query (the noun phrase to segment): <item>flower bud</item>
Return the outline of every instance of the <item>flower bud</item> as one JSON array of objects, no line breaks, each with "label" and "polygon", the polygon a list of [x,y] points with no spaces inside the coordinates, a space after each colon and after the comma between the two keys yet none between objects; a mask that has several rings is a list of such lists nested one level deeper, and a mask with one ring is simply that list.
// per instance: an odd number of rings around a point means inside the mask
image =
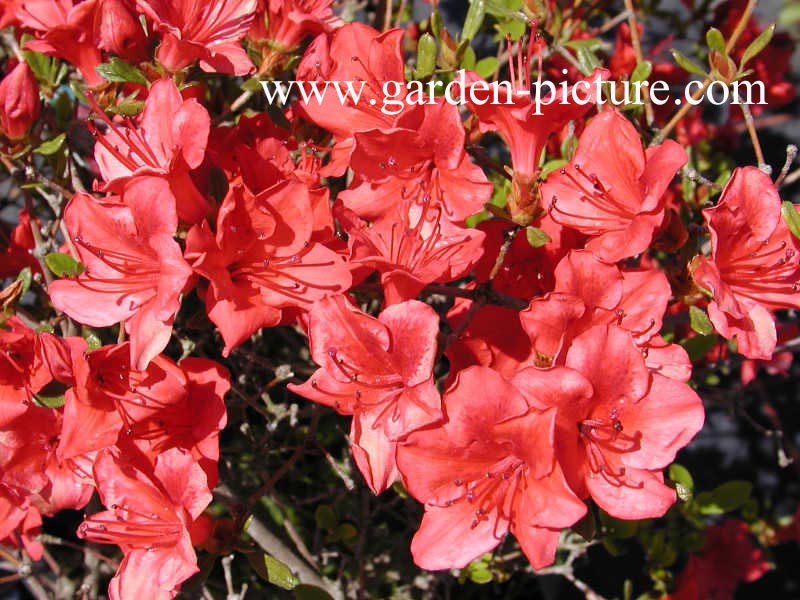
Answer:
[{"label": "flower bud", "polygon": [[39,91],[35,77],[26,63],[20,62],[0,83],[0,132],[6,136],[9,140],[16,141],[25,137],[32,124],[40,116]]},{"label": "flower bud", "polygon": [[147,40],[143,29],[132,6],[124,0],[103,0],[96,14],[95,21],[95,28],[96,34],[100,41],[98,47],[111,53],[116,54],[128,62],[135,63],[147,60]]}]

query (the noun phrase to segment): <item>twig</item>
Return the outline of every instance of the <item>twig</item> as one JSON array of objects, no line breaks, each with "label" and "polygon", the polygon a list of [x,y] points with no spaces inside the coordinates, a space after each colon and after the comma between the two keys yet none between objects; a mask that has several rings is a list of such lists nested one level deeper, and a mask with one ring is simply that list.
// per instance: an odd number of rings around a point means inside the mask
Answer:
[{"label": "twig", "polygon": [[786,147],[786,160],[775,182],[775,187],[780,188],[789,173],[791,167],[798,155],[798,146],[791,144]]},{"label": "twig", "polygon": [[764,157],[751,111],[746,103],[741,103],[740,105],[746,127],[748,133],[755,152],[757,164],[759,169],[767,174],[771,174],[771,167],[765,163]]},{"label": "twig", "polygon": [[[290,549],[282,540],[266,527],[258,517],[252,514],[248,521],[246,531],[262,550],[288,566],[297,576],[301,582],[319,587],[325,590],[336,600],[344,600],[344,594],[335,583],[323,578],[318,574],[301,558]],[[215,493],[230,503],[242,504],[227,484],[220,484]]]},{"label": "twig", "polygon": [[[629,16],[628,21],[630,31],[631,41],[635,54],[637,65],[643,63],[644,59],[638,30],[636,14],[633,5],[633,0],[624,0],[626,9]],[[644,101],[644,106],[646,122],[648,127],[652,127],[654,120],[654,114],[648,86],[644,86],[645,90]]]},{"label": "twig", "polygon": [[[668,123],[656,134],[650,146],[659,144],[664,141],[682,118],[694,107],[696,102],[702,97],[711,82],[711,78],[705,78],[702,82],[700,87],[691,96],[693,102],[686,102],[681,107],[670,119]],[[757,0],[749,0],[737,23],[733,33],[726,44],[726,51],[730,52],[743,32],[757,3]]]}]

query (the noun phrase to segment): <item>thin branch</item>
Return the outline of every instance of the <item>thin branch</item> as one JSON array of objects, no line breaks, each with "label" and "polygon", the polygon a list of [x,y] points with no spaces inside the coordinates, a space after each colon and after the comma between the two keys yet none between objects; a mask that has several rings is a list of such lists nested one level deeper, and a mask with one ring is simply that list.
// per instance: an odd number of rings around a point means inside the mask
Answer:
[{"label": "thin branch", "polygon": [[[635,54],[637,65],[644,63],[644,58],[641,45],[637,23],[637,19],[633,4],[633,0],[624,0],[626,9],[629,16],[628,21],[630,31],[631,41]],[[654,114],[648,86],[645,86],[644,105],[645,115],[647,126],[652,127],[654,120]]]}]

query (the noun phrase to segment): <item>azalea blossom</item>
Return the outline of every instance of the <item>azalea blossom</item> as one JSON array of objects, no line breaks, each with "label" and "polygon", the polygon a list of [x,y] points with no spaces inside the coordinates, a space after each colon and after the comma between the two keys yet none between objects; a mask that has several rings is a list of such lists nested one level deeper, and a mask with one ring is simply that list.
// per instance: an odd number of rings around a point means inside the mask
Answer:
[{"label": "azalea blossom", "polygon": [[[661,516],[676,500],[675,491],[664,484],[661,470],[672,462],[676,454],[702,427],[704,416],[702,403],[696,393],[686,384],[649,371],[630,334],[616,326],[594,326],[574,339],[566,355],[565,365],[580,374],[584,382],[577,386],[581,393],[572,395],[554,395],[544,401],[533,383],[537,374],[535,367],[521,370],[512,381],[534,407],[557,409],[554,438],[557,458],[573,491],[580,498],[590,497],[607,513],[620,519],[641,519]],[[614,364],[616,369],[609,371],[608,364]]]},{"label": "azalea blossom", "polygon": [[203,160],[210,128],[210,119],[206,110],[194,99],[184,100],[175,84],[169,79],[160,79],[152,85],[137,124],[128,119],[121,125],[108,118],[95,103],[95,110],[107,126],[107,131],[101,135],[90,121],[86,123],[97,139],[94,153],[104,185],[96,185],[100,190],[122,193],[132,178],[151,176],[162,178],[167,181],[172,195],[171,204],[181,220],[190,223],[197,223],[209,210],[208,203],[190,178],[190,170],[197,168]]},{"label": "azalea blossom", "polygon": [[198,3],[187,0],[170,1],[164,0],[136,0],[137,7],[153,24],[155,29],[161,32],[162,38],[155,57],[169,70],[177,72],[197,60],[203,71],[245,76],[255,68],[240,43],[250,27],[257,7],[257,0],[221,0],[211,3]]},{"label": "azalea blossom", "polygon": [[212,499],[204,472],[194,461],[190,453],[174,447],[159,455],[151,472],[144,472],[109,452],[100,453],[94,465],[94,475],[100,497],[107,510],[88,516],[78,528],[78,536],[96,543],[118,544],[125,556],[109,586],[109,599],[114,600],[140,596],[161,600],[175,598],[182,582],[199,570],[189,531],[193,521],[199,517]]},{"label": "azalea blossom", "polygon": [[781,200],[769,177],[754,167],[735,169],[716,206],[704,210],[711,237],[711,257],[697,256],[690,265],[695,282],[712,296],[707,312],[717,331],[727,339],[736,338],[738,352],[751,359],[771,359],[778,338],[771,311],[783,308],[800,308],[800,241],[791,232],[781,216]]},{"label": "azalea blossom", "polygon": [[309,342],[312,358],[320,367],[303,385],[290,385],[288,389],[311,400],[333,407],[340,413],[353,416],[351,429],[352,449],[355,461],[373,492],[380,493],[393,483],[397,477],[395,450],[397,442],[416,429],[436,422],[442,418],[440,397],[434,385],[432,369],[436,354],[436,338],[438,331],[438,318],[429,305],[413,300],[396,304],[385,309],[377,319],[363,313],[348,303],[344,296],[330,296],[318,301],[308,315]]},{"label": "azalea blossom", "polygon": [[166,182],[160,179],[150,178],[127,190],[125,199],[128,206],[105,205],[84,193],[75,193],[65,209],[64,219],[85,270],[75,277],[54,281],[48,289],[54,306],[79,322],[90,326],[105,327],[122,322],[131,338],[130,353],[134,367],[141,370],[167,346],[171,333],[173,318],[179,306],[179,298],[192,273],[173,237],[177,224],[176,214],[162,208],[168,206],[171,193]]},{"label": "azalea blossom", "polygon": [[218,212],[215,233],[205,221],[191,229],[187,235],[186,256],[192,262],[194,270],[210,281],[205,297],[209,317],[219,328],[225,342],[224,355],[259,329],[280,324],[284,309],[295,308],[309,310],[316,299],[346,290],[351,284],[350,268],[346,265],[343,256],[312,239],[314,223],[308,216],[314,213],[308,188],[299,181],[283,181],[257,195],[253,194],[239,181],[233,182]]},{"label": "azalea blossom", "polygon": [[617,109],[609,109],[591,119],[579,139],[575,155],[568,165],[551,173],[541,187],[541,197],[550,210],[551,217],[557,222],[591,236],[585,247],[606,262],[613,263],[643,252],[651,242],[654,232],[664,220],[664,193],[677,171],[687,160],[685,151],[674,141],[668,140],[659,145],[643,149],[639,136],[632,124]]},{"label": "azalea blossom", "polygon": [[[508,531],[514,535],[535,569],[553,562],[560,528],[572,525],[586,513],[586,507],[570,489],[563,473],[554,456],[556,411],[552,408],[542,410],[530,406],[520,392],[493,370],[483,367],[470,367],[460,372],[441,400],[447,419],[438,427],[428,427],[412,433],[398,446],[397,461],[405,485],[411,494],[425,504],[425,514],[411,545],[415,563],[425,569],[461,568],[498,545]],[[564,368],[531,372],[528,383],[543,403],[561,396],[566,404],[577,399],[571,382],[580,375]]]},{"label": "azalea blossom", "polygon": [[403,210],[399,218],[389,214],[377,222],[368,225],[347,209],[338,210],[337,217],[348,236],[350,259],[353,263],[371,266],[381,272],[381,281],[387,306],[403,300],[414,299],[427,283],[452,281],[467,274],[482,253],[483,232],[475,229],[460,228],[443,219],[441,208],[431,210],[429,201],[420,208],[414,206]]}]

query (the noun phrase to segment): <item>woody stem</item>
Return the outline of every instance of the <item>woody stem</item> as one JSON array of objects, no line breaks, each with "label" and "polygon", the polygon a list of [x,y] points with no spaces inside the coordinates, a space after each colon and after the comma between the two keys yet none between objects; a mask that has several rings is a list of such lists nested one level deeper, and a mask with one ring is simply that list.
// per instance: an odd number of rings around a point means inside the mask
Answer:
[{"label": "woody stem", "polygon": [[[666,125],[657,133],[650,145],[660,144],[695,105],[705,92],[712,80],[707,77],[703,81],[700,87],[691,96],[693,102],[686,102],[681,107],[672,117]],[[726,52],[730,52],[744,31],[752,13],[757,3],[757,0],[749,0],[731,36],[727,42],[725,48]]]}]

